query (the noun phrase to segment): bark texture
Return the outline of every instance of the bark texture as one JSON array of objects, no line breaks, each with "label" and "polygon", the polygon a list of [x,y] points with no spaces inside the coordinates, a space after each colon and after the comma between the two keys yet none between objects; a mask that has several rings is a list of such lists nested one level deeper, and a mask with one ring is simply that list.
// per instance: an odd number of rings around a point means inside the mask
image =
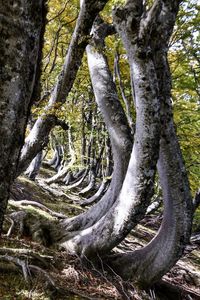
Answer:
[{"label": "bark texture", "polygon": [[[160,152],[157,167],[163,192],[164,206],[164,215],[162,224],[155,238],[144,248],[128,254],[120,254],[109,258],[112,267],[125,279],[133,279],[142,286],[149,286],[162,277],[176,262],[182,254],[185,246],[189,242],[193,209],[188,181],[175,130],[173,119],[171,101],[171,78],[167,58],[168,44],[174,25],[179,6],[179,1],[155,1],[150,10],[146,12],[143,1],[128,1],[125,7],[116,10],[114,16],[116,27],[122,39],[128,55],[135,95],[136,117],[136,130],[132,152],[126,175],[118,197],[107,213],[102,216],[94,225],[76,233],[66,235],[67,241],[63,242],[64,247],[73,252],[91,257],[104,254],[110,250],[119,243],[140,219],[143,215],[148,204],[153,191],[153,183],[158,156],[159,142],[160,140]],[[107,94],[113,94],[109,88],[114,88],[107,70],[107,66],[104,56],[98,47],[92,50],[90,45],[87,50],[90,71],[94,90],[97,101],[103,112],[106,106],[102,99],[106,99]],[[108,128],[112,139],[117,142],[118,138],[112,130],[116,126]],[[105,114],[110,110],[106,109],[103,115],[107,123],[111,125],[110,116]]]},{"label": "bark texture", "polygon": [[[110,196],[112,205],[106,203],[103,206],[107,208],[107,212],[103,207],[103,214],[99,211],[101,218],[93,226],[89,227],[81,232],[73,234],[71,239],[70,234],[66,235],[67,241],[63,243],[63,246],[82,255],[92,256],[97,252],[103,254],[110,250],[119,243],[143,216],[151,198],[153,191],[153,184],[158,154],[160,119],[159,114],[158,87],[156,75],[152,57],[148,56],[144,58],[140,56],[140,49],[137,45],[133,48],[133,39],[138,34],[137,30],[133,36],[127,36],[127,50],[129,57],[129,61],[132,68],[133,79],[136,97],[135,99],[137,116],[136,129],[131,157],[123,184],[117,186],[115,197],[113,198],[112,190],[108,189],[106,195]],[[128,162],[124,155],[119,158],[119,153],[126,153],[128,144],[123,132],[126,128],[123,124],[126,117],[122,118],[120,102],[117,102],[117,92],[110,73],[106,59],[101,48],[101,44],[104,39],[105,29],[105,24],[94,24],[96,25],[93,29],[93,39],[95,47],[87,46],[88,63],[95,96],[99,107],[102,113],[110,135],[113,153],[118,172],[124,172],[122,165]],[[117,180],[122,177],[112,175],[113,179]]]},{"label": "bark texture", "polygon": [[19,1],[0,1],[0,29],[1,33],[0,38],[0,74],[1,78],[0,83],[0,91],[1,95],[0,106],[0,133],[1,137],[0,152],[0,227],[1,230],[8,199],[10,186],[15,178],[20,149],[23,145],[25,128],[27,121],[27,116],[29,111],[29,107],[35,81],[36,69],[38,63],[39,51],[39,47],[41,36],[41,31],[43,23],[44,0],[34,1],[33,0],[27,1],[17,0]]},{"label": "bark texture", "polygon": [[[112,180],[109,189],[99,202],[84,213],[78,216],[68,220],[65,220],[63,224],[66,232],[70,233],[70,236],[76,234],[76,231],[89,227],[96,223],[99,219],[103,217],[116,200],[121,188],[127,169],[132,146],[132,141],[130,129],[124,112],[117,95],[116,87],[113,81],[111,73],[108,66],[107,60],[101,49],[97,51],[94,46],[87,46],[87,50],[88,62],[96,101],[103,116],[111,138],[111,142],[114,164],[114,168],[112,176]],[[107,26],[102,25],[102,28],[100,24],[100,32],[104,35],[98,40],[103,46],[105,34],[113,30],[109,28],[107,32]],[[99,30],[99,26],[97,25],[98,30]]]},{"label": "bark texture", "polygon": [[188,180],[174,126],[173,119],[171,101],[171,78],[167,58],[168,44],[170,36],[172,32],[179,6],[179,1],[156,1],[149,13],[146,24],[150,25],[149,22],[158,24],[157,28],[152,25],[152,30],[149,38],[156,68],[159,90],[159,97],[161,101],[161,132],[159,161],[157,166],[163,193],[164,205],[164,214],[162,223],[159,231],[153,240],[147,246],[142,249],[126,255],[116,255],[113,260],[112,265],[124,278],[132,278],[137,281],[140,285],[147,286],[152,284],[159,279],[173,266],[183,253],[184,248],[189,241],[192,219],[192,204]]}]

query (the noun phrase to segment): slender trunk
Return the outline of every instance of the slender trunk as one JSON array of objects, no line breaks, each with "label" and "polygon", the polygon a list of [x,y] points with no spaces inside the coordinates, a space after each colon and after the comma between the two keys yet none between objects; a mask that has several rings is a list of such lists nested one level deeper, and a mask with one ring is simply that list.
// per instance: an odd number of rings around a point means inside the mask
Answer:
[{"label": "slender trunk", "polygon": [[74,179],[74,176],[72,170],[69,170],[67,174],[63,180],[63,182],[67,185],[71,183]]},{"label": "slender trunk", "polygon": [[66,188],[66,191],[68,191],[72,189],[76,188],[82,184],[82,183],[86,178],[88,174],[89,170],[87,167],[84,171],[84,173],[80,176],[81,177],[77,179],[79,180],[76,180],[73,184],[73,181],[70,186],[69,184]]},{"label": "slender trunk", "polygon": [[36,176],[37,176],[42,162],[43,153],[41,150],[41,153],[40,151],[32,161],[28,168],[25,172],[25,173],[31,180],[35,180]]},{"label": "slender trunk", "polygon": [[95,194],[89,198],[81,202],[80,205],[83,207],[96,203],[102,196],[107,188],[108,184],[110,183],[110,179],[104,179],[101,184],[99,188]]},{"label": "slender trunk", "polygon": [[121,188],[127,170],[132,144],[130,129],[123,109],[117,95],[116,87],[113,81],[111,73],[109,69],[106,57],[101,52],[94,51],[93,46],[88,46],[87,49],[88,62],[91,78],[96,100],[99,108],[103,116],[111,138],[112,152],[113,152],[114,168],[111,183],[106,193],[98,203],[82,214],[76,217],[64,221],[63,226],[66,232],[71,232],[86,228],[94,224],[107,213],[107,212],[116,200]]},{"label": "slender trunk", "polygon": [[45,163],[49,166],[54,166],[56,164],[58,157],[58,151],[57,147],[59,146],[56,146],[54,150],[54,152],[52,158]]},{"label": "slender trunk", "polygon": [[114,64],[114,68],[116,73],[116,77],[117,77],[119,82],[119,86],[122,98],[125,105],[127,118],[128,120],[129,125],[132,131],[132,133],[134,132],[134,128],[133,119],[131,113],[131,109],[130,100],[126,97],[124,88],[121,77],[119,62],[119,54],[116,50]]},{"label": "slender trunk", "polygon": [[70,155],[71,157],[70,162],[63,166],[63,168],[59,170],[57,174],[56,174],[50,178],[45,181],[49,184],[54,183],[55,183],[59,181],[65,177],[67,173],[72,167],[76,160],[76,154],[73,145],[72,139],[71,128],[69,128],[68,133],[68,142]]},{"label": "slender trunk", "polygon": [[81,161],[82,165],[85,165],[86,161],[86,140],[85,123],[85,117],[84,106],[85,102],[84,104],[84,99],[82,99],[82,105],[81,109],[82,115],[82,121],[81,134],[82,132],[81,141],[82,146],[81,149]]},{"label": "slender trunk", "polygon": [[90,171],[91,175],[90,173],[90,180],[88,185],[83,189],[79,192],[79,195],[83,195],[82,196],[89,193],[90,191],[94,189],[96,181],[96,174],[94,169],[93,167]]},{"label": "slender trunk", "polygon": [[62,169],[62,163],[64,152],[63,154],[63,149],[61,145],[57,145],[59,146],[56,146],[56,151],[57,153],[55,162],[52,166],[58,173],[61,167]]},{"label": "slender trunk", "polygon": [[[87,199],[81,202],[81,204],[80,204],[82,207],[93,204],[99,201],[102,197],[108,188],[109,185],[112,177],[111,174],[112,174],[111,159],[112,155],[111,150],[110,141],[108,137],[105,138],[106,150],[106,154],[105,152],[106,160],[106,169],[104,170],[102,170],[103,179],[103,180],[97,191],[94,195]],[[104,166],[102,164],[102,169],[103,169]]]}]

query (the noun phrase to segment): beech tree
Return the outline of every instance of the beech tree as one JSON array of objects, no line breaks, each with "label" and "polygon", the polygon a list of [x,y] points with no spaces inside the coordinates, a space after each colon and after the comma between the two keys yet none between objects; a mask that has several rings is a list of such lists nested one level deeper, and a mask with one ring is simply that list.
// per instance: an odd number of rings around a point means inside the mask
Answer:
[{"label": "beech tree", "polygon": [[[13,149],[12,145],[16,142],[15,152],[11,161],[13,168],[5,164],[5,156],[2,164],[4,188],[2,202],[2,221],[8,196],[6,192],[16,174],[16,169],[18,165],[18,174],[27,168],[34,157],[40,156],[42,150],[48,143],[50,130],[60,122],[55,113],[65,101],[72,87],[86,49],[88,65],[93,90],[96,102],[101,113],[108,131],[112,150],[114,166],[110,186],[100,201],[85,212],[78,216],[55,223],[55,237],[52,229],[52,241],[60,244],[67,250],[84,258],[93,259],[100,256],[119,274],[126,279],[133,279],[142,286],[148,286],[161,278],[176,262],[181,256],[190,236],[193,210],[188,180],[174,125],[171,100],[171,76],[167,57],[170,40],[181,1],[175,0],[156,0],[152,1],[128,0],[124,6],[115,8],[113,12],[113,18],[114,26],[103,21],[98,14],[103,8],[107,1],[101,0],[92,1],[86,0],[81,2],[79,15],[65,59],[64,65],[42,114],[36,121],[25,142],[19,159],[19,153],[23,140],[24,127],[26,122],[26,118],[21,118],[20,109],[14,109],[20,113],[15,116],[14,123],[5,124],[11,126],[7,136],[11,136],[11,130],[18,128],[16,121],[23,120],[23,124],[12,138],[18,139],[5,144],[8,148],[2,149],[4,154]],[[111,250],[120,243],[144,216],[154,193],[154,183],[157,171],[161,183],[164,208],[163,220],[159,231],[152,241],[142,249],[125,254],[119,254],[111,255]],[[129,65],[132,88],[132,100],[136,113],[135,126],[132,126],[131,114],[129,105],[122,95],[126,108],[126,114],[117,94],[117,88],[110,69],[105,49],[105,38],[109,35],[118,33],[125,48]],[[24,91],[26,100],[32,96],[35,68],[31,72],[29,64],[25,64],[25,69],[21,75],[19,85],[15,96]],[[34,58],[30,61],[36,63],[38,52],[39,34],[30,53]],[[71,161],[76,160],[70,129],[68,137],[71,151]],[[4,83],[2,88],[8,93],[10,101],[14,101],[12,95],[8,92],[11,88]],[[63,172],[48,181],[50,183],[66,175],[64,167]],[[37,19],[33,22],[39,30],[42,22]],[[10,114],[10,110],[5,109],[5,122],[9,121],[6,113]],[[28,106],[26,101],[25,108],[23,117],[27,115]],[[91,132],[90,142],[94,144],[94,137]],[[14,75],[12,74],[9,84],[13,82]],[[134,141],[131,134],[135,127]],[[6,171],[9,167],[9,181]],[[21,64],[28,62],[24,58]],[[0,128],[5,130],[4,123]],[[94,126],[95,121],[93,116],[92,122]],[[26,45],[31,45],[29,39]],[[25,84],[24,89],[20,85]],[[25,7],[30,7],[25,3]]]},{"label": "beech tree", "polygon": [[16,170],[19,160],[19,155],[24,139],[25,128],[27,121],[27,116],[29,111],[31,99],[33,100],[34,96],[34,86],[36,77],[39,76],[39,69],[37,69],[41,55],[41,50],[40,45],[42,37],[42,30],[44,23],[45,8],[44,1],[40,0],[36,1],[33,0],[29,1],[19,1],[15,2],[9,1],[0,1],[0,27],[1,31],[0,40],[0,49],[1,53],[0,58],[1,72],[0,89],[1,93],[0,108],[1,115],[0,120],[1,146],[0,144],[0,167],[1,171],[0,176],[0,232],[1,230],[9,194],[10,187],[16,175]]},{"label": "beech tree", "polygon": [[[124,7],[116,8],[113,15],[115,26],[122,39],[127,52],[134,89],[134,100],[136,112],[136,127],[132,151],[126,174],[119,192],[107,207],[107,209],[102,212],[98,203],[99,217],[91,225],[87,223],[85,227],[79,224],[80,217],[71,220],[66,220],[63,224],[66,231],[63,238],[63,247],[82,256],[93,257],[97,254],[105,255],[125,237],[144,215],[153,193],[153,184],[157,167],[163,193],[164,205],[164,215],[161,227],[157,235],[147,246],[142,249],[126,255],[122,254],[109,258],[114,269],[125,278],[133,278],[142,285],[149,285],[156,281],[172,267],[182,254],[184,248],[189,240],[192,216],[192,205],[188,180],[177,138],[174,126],[171,102],[171,79],[167,56],[169,40],[172,33],[179,7],[180,1],[164,1],[156,0],[149,9],[140,0],[134,1],[129,0]],[[96,29],[93,40],[95,47],[88,46],[87,50],[88,62],[95,96],[107,124],[108,122],[107,111],[115,90],[104,55],[99,44],[102,40],[101,30]],[[108,127],[111,138],[120,139],[120,135],[116,135],[113,129],[118,127],[117,109],[111,120],[115,123]]]}]

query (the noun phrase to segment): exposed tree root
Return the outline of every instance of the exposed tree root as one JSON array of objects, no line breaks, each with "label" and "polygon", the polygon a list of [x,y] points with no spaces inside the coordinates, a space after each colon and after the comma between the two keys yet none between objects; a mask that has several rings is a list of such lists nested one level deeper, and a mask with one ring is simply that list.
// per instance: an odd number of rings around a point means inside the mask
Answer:
[{"label": "exposed tree root", "polygon": [[48,191],[52,196],[60,198],[64,198],[68,199],[67,195],[62,191],[59,190],[55,188],[53,188],[53,184],[52,183],[52,187],[48,186],[48,184],[46,184],[44,180],[40,179],[38,180],[37,181],[37,182],[42,189],[44,189],[44,191]]},{"label": "exposed tree root", "polygon": [[9,248],[3,247],[5,248],[0,248],[0,255],[6,256],[4,255],[16,255],[21,258],[21,257],[25,258],[30,261],[31,260],[36,260],[42,265],[45,267],[49,267],[51,262],[53,258],[53,256],[50,256],[41,254],[29,249],[19,248]]},{"label": "exposed tree root", "polygon": [[16,257],[10,256],[6,254],[0,256],[0,260],[6,262],[10,263],[14,263],[17,266],[21,268],[24,278],[26,282],[29,282],[29,270],[26,262],[25,261],[20,259]]},{"label": "exposed tree root", "polygon": [[15,223],[13,219],[7,216],[5,216],[5,219],[11,223],[11,224],[8,231],[7,232],[6,236],[9,237],[11,236],[9,235],[11,235],[15,225]]},{"label": "exposed tree root", "polygon": [[[47,287],[52,291],[50,292],[60,292],[60,290],[57,286],[54,281],[48,273],[48,272],[42,269],[41,267],[34,265],[28,263],[28,257],[24,258],[26,259],[21,259],[17,257],[4,254],[6,255],[0,255],[0,261],[5,262],[12,265],[14,264],[15,267],[20,268],[18,269],[22,272],[25,282],[30,285],[32,284],[32,274],[36,275],[40,274],[42,279],[47,283]],[[26,252],[26,249],[19,249],[17,250],[23,250],[20,252]],[[11,249],[8,250],[11,251]]]},{"label": "exposed tree root", "polygon": [[21,206],[26,205],[24,206],[28,205],[35,206],[49,213],[51,216],[56,217],[62,219],[68,218],[67,217],[67,216],[61,213],[58,213],[50,209],[44,205],[40,203],[35,201],[26,200],[16,201],[18,202],[11,200],[9,200],[9,204],[13,206],[19,206],[17,207]]}]

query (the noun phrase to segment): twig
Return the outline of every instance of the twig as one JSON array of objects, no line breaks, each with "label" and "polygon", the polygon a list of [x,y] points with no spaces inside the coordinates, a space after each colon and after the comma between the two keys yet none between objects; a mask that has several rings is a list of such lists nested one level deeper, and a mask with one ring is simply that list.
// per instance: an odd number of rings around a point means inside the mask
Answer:
[{"label": "twig", "polygon": [[39,267],[34,265],[29,265],[29,269],[34,272],[36,271],[37,272],[42,273],[42,275],[43,275],[47,278],[48,282],[52,285],[50,286],[54,287],[56,290],[57,288],[53,280],[48,273]]},{"label": "twig", "polygon": [[[105,274],[105,271],[103,267],[102,268],[102,269],[104,273],[104,274],[101,271],[97,270],[92,261],[90,260],[85,256],[84,255],[84,259],[86,259],[91,265],[94,271],[98,273],[105,281],[113,286],[117,289],[119,293],[120,293],[124,296],[125,296],[127,300],[131,299],[130,298],[127,294],[124,289],[124,287],[122,283],[123,281],[121,277],[117,274],[115,272],[115,275],[119,278],[120,278],[119,284],[121,288],[121,291],[119,291],[119,288],[104,275]],[[97,253],[97,255],[101,262],[101,265],[103,265],[103,263],[99,255]]]}]

